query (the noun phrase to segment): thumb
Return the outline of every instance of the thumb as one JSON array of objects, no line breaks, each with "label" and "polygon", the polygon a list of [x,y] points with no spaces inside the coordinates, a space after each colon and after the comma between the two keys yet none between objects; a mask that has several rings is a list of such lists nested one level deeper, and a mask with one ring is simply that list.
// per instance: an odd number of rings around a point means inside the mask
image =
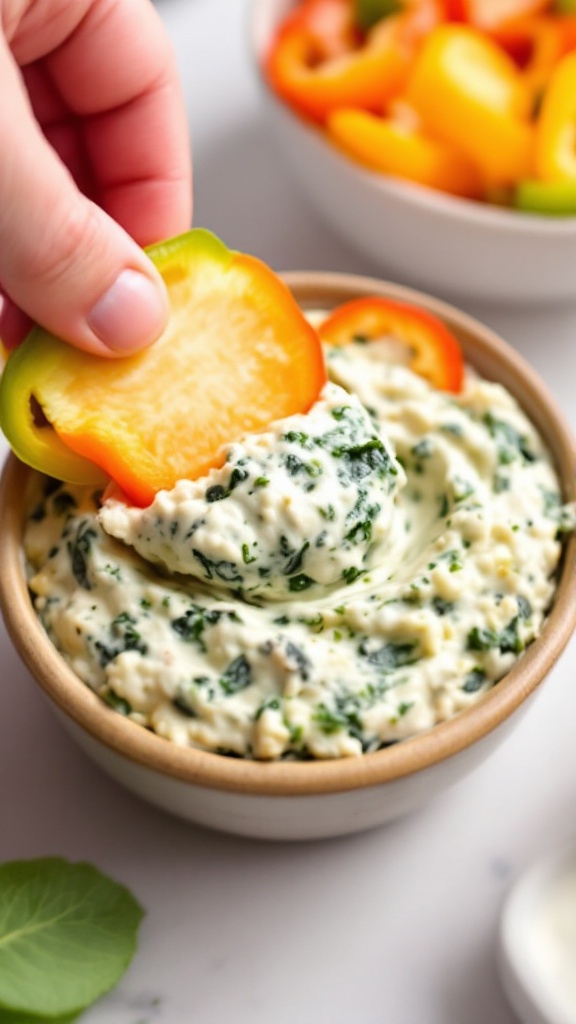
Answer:
[{"label": "thumb", "polygon": [[124,230],[78,190],[72,178],[42,134],[33,115],[15,65],[4,41],[0,36],[0,137],[4,140],[0,172],[0,290],[28,316],[71,344],[101,355],[122,355],[146,346],[159,336],[168,318],[168,301],[163,281],[150,260]]}]

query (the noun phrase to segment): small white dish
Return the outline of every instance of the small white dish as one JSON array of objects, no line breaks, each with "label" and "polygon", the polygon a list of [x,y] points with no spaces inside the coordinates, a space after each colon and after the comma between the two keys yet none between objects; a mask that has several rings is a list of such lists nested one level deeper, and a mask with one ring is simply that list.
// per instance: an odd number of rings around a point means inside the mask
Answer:
[{"label": "small white dish", "polygon": [[499,963],[502,981],[509,1000],[524,1024],[576,1024],[576,835],[572,840],[536,862],[514,884],[506,901],[501,920],[499,940]]}]

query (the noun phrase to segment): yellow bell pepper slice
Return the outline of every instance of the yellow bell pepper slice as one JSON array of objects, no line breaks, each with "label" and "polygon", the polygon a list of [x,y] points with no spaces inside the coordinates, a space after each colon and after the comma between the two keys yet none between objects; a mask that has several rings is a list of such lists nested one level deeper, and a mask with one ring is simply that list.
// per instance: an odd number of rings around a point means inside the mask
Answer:
[{"label": "yellow bell pepper slice", "polygon": [[531,102],[530,93],[512,59],[487,37],[470,27],[454,24],[445,24],[433,31],[428,37],[417,59],[408,85],[407,96],[420,115],[425,129],[432,135],[459,150],[480,169],[486,187],[504,185],[529,176],[533,149],[533,130],[528,120]]},{"label": "yellow bell pepper slice", "polygon": [[231,251],[211,233],[197,229],[147,250],[165,280],[173,310],[167,328],[155,344],[139,354],[116,360],[106,360],[75,349],[38,327],[10,354],[0,382],[0,424],[12,448],[25,463],[67,482],[98,483],[110,476],[133,504],[148,505],[160,489],[172,487],[178,479],[199,476],[222,462],[221,446],[247,432],[266,428],[273,420],[308,410],[327,379],[320,342],[285,285],[258,259]]},{"label": "yellow bell pepper slice", "polygon": [[350,155],[371,169],[408,180],[452,194],[470,198],[478,198],[481,193],[481,179],[472,162],[449,145],[426,137],[417,130],[390,119],[380,118],[363,111],[351,109],[336,110],[328,119],[327,125],[330,136]]},{"label": "yellow bell pepper slice", "polygon": [[564,57],[557,67],[544,94],[536,129],[535,167],[537,176],[545,181],[576,180],[576,51]]}]

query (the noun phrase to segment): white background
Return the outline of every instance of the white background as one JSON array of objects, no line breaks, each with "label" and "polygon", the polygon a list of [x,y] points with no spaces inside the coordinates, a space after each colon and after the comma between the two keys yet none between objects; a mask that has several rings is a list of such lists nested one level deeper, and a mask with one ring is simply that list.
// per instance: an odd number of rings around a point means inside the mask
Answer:
[{"label": "white background", "polygon": [[[572,644],[509,739],[477,772],[418,814],[376,831],[348,839],[296,845],[264,844],[212,834],[163,815],[117,787],[86,760],[58,724],[0,628],[0,860],[53,854],[90,861],[130,886],[147,910],[136,959],[118,989],[82,1018],[83,1024],[511,1024],[516,1019],[507,1005],[496,971],[495,942],[500,906],[511,879],[532,857],[576,830],[576,645]],[[193,134],[195,171],[195,224],[216,230],[230,246],[255,253],[279,269],[330,269],[374,273],[380,269],[344,246],[304,203],[266,129],[248,49],[248,3],[243,0],[157,0],[178,52]],[[575,426],[576,308],[524,311],[467,307],[507,337],[537,369]]]}]

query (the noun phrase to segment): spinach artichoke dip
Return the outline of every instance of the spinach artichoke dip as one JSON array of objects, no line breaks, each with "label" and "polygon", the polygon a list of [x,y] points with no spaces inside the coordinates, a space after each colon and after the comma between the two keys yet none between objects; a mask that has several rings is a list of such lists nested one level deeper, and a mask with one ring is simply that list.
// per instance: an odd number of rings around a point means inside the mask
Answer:
[{"label": "spinach artichoke dip", "polygon": [[391,341],[326,348],[329,382],[308,414],[291,417],[225,447],[222,466],[198,481],[182,481],[141,510],[43,477],[31,505],[24,546],[35,607],[50,638],[77,675],[116,710],[171,741],[229,755],[261,759],[335,758],[373,751],[430,728],[466,708],[498,681],[538,634],[553,596],[563,532],[572,527],[572,511],[563,507],[558,480],[541,439],[514,400],[501,386],[481,380],[469,370],[461,394],[440,391],[399,363]]}]

